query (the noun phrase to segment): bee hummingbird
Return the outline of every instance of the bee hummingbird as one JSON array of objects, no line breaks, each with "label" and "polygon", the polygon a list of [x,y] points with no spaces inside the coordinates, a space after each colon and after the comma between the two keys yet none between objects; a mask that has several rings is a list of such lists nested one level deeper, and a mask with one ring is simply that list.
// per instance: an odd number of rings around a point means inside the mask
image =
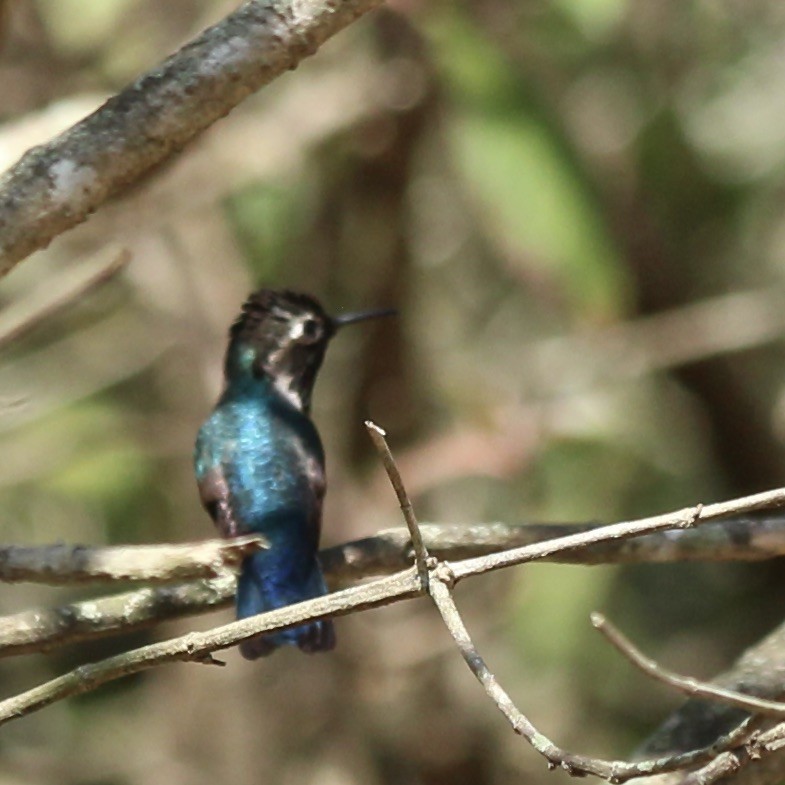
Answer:
[{"label": "bee hummingbird", "polygon": [[[318,433],[310,417],[311,393],[328,344],[341,326],[394,313],[390,309],[330,317],[313,297],[288,291],[259,290],[250,295],[230,330],[224,368],[225,387],[215,407],[199,431],[194,453],[195,473],[202,503],[224,537],[256,532],[265,536],[271,546],[246,558],[241,567],[236,599],[237,617],[241,619],[327,593],[317,556],[325,485],[324,450]],[[336,645],[333,624],[329,618],[241,642],[240,651],[247,660],[269,655],[277,646],[296,645],[304,652],[328,651]]]}]

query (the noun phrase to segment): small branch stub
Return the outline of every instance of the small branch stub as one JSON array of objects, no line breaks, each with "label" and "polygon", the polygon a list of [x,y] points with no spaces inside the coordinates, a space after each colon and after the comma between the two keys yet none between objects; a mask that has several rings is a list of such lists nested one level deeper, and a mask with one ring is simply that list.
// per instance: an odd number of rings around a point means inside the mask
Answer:
[{"label": "small branch stub", "polygon": [[413,510],[413,506],[406,490],[401,476],[386,440],[386,432],[371,421],[366,421],[365,424],[371,439],[380,455],[385,469],[395,492],[411,537],[417,569],[424,588],[428,586],[429,560],[429,555]]}]

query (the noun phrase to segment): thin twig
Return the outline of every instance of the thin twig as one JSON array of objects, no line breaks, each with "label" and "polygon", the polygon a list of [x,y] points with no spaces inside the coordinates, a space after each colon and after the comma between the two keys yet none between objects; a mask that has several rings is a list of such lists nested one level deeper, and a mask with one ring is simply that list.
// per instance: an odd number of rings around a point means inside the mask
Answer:
[{"label": "thin twig", "polygon": [[586,532],[558,538],[548,542],[466,560],[453,565],[456,580],[509,566],[553,557],[554,552],[623,539],[673,528],[687,529],[709,521],[762,509],[771,509],[785,505],[785,489],[781,488],[729,501],[705,505],[700,504],[672,513],[641,519],[636,521],[619,523]]},{"label": "thin twig", "polygon": [[320,45],[364,13],[379,5],[382,0],[304,0],[294,3],[287,0],[254,0],[247,2],[105,103],[101,108],[47,144],[32,149],[0,179],[0,276],[8,272],[20,260],[86,218],[109,198],[130,186],[182,149],[186,144],[251,94],[317,51]]},{"label": "thin twig", "polygon": [[200,542],[179,544],[115,546],[94,548],[85,546],[58,544],[40,547],[0,546],[0,581],[7,582],[33,581],[51,584],[116,581],[172,582],[192,578],[208,578],[217,576],[240,563],[244,557],[267,546],[265,538],[255,534],[230,539],[213,539]]},{"label": "thin twig", "polygon": [[[690,529],[674,529],[629,539],[602,541],[572,550],[559,551],[546,559],[553,562],[586,565],[632,563],[669,563],[687,561],[759,561],[785,555],[785,514],[775,512],[769,515],[739,515]],[[441,560],[456,561],[495,553],[601,528],[608,524],[588,523],[513,523],[492,522],[465,524],[443,523],[418,523],[423,542],[430,554]],[[323,549],[320,553],[320,561],[332,580],[344,583],[376,575],[391,574],[411,564],[412,542],[408,527],[397,527],[378,531],[372,536]]]},{"label": "thin twig", "polygon": [[92,690],[109,681],[163,664],[176,661],[206,661],[213,652],[234,646],[242,641],[268,631],[287,629],[307,621],[332,616],[339,616],[355,611],[383,606],[404,599],[416,597],[423,593],[416,571],[414,568],[402,573],[274,611],[227,624],[205,632],[193,632],[177,638],[139,648],[95,663],[81,666],[71,672],[25,692],[0,702],[0,725],[38,710],[58,700]]},{"label": "thin twig", "polygon": [[451,586],[454,580],[448,565],[441,564],[431,572],[429,587],[430,594],[464,660],[487,694],[508,721],[515,732],[525,738],[535,750],[545,757],[550,768],[561,768],[573,776],[591,774],[615,783],[620,783],[633,778],[667,772],[695,765],[710,760],[723,750],[737,746],[746,735],[745,729],[735,729],[732,733],[708,747],[680,754],[633,762],[600,759],[572,753],[560,747],[538,730],[528,718],[519,710],[488,667],[474,645],[452,597]]},{"label": "thin twig", "polygon": [[427,586],[428,574],[428,561],[429,555],[425,545],[414,513],[413,506],[406,491],[399,471],[385,438],[386,434],[381,428],[371,421],[366,421],[365,424],[371,439],[380,455],[384,466],[396,495],[410,535],[417,569],[424,586]]},{"label": "thin twig", "polygon": [[592,625],[624,656],[634,665],[649,676],[686,694],[691,697],[698,697],[719,702],[757,714],[781,719],[785,717],[785,703],[763,699],[715,686],[690,677],[681,676],[664,668],[652,659],[646,656],[617,628],[601,614],[596,612],[591,615]]}]

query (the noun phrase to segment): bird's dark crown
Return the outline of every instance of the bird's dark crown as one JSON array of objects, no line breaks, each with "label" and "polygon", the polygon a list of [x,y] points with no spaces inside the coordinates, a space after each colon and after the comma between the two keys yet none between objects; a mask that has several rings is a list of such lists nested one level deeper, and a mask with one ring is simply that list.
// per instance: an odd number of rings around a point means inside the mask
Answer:
[{"label": "bird's dark crown", "polygon": [[261,289],[250,295],[242,307],[241,313],[230,329],[230,338],[225,367],[227,383],[242,377],[267,378],[281,394],[299,409],[307,411],[310,405],[311,392],[329,340],[335,333],[336,325],[317,300],[311,296],[286,290],[280,291]]},{"label": "bird's dark crown", "polygon": [[[290,332],[293,325],[311,320],[317,324],[308,326],[310,330],[323,330],[331,325],[331,320],[317,300],[309,295],[285,290],[278,291],[267,289],[260,289],[250,295],[242,307],[241,313],[230,329],[230,340],[257,340],[262,332],[270,337],[277,336],[278,342],[292,340]],[[330,336],[314,333],[314,337],[330,339],[333,330],[329,330]]]}]

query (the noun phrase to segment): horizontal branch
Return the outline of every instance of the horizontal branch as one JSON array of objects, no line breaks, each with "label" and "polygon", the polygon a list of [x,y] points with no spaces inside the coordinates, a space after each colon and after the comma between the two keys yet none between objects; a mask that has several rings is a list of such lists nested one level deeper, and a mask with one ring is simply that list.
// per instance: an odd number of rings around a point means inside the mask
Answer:
[{"label": "horizontal branch", "polygon": [[[80,583],[90,581],[123,580],[166,582],[216,576],[223,566],[232,566],[256,547],[253,536],[229,541],[213,540],[190,544],[98,547],[78,545],[0,546],[0,582],[25,581],[52,584]],[[677,529],[627,540],[602,541],[573,551],[559,551],[549,558],[553,562],[579,564],[617,564],[692,561],[757,561],[785,555],[785,514],[774,513],[760,516],[738,516],[692,529]],[[456,561],[490,554],[602,528],[596,524],[507,524],[503,523],[447,524],[420,524],[423,545],[440,560]],[[333,583],[347,585],[368,577],[392,574],[411,565],[413,551],[409,529],[401,527],[381,530],[374,535],[321,550],[319,557],[324,570]]]},{"label": "horizontal branch", "polygon": [[183,148],[191,140],[252,93],[295,66],[359,16],[380,4],[381,0],[251,0],[107,101],[101,108],[48,143],[31,149],[0,180],[0,276],[10,271],[17,262],[84,220],[110,197],[122,191]]},{"label": "horizontal branch", "polygon": [[33,581],[51,584],[74,583],[93,581],[124,581],[169,582],[192,578],[215,577],[238,565],[244,557],[266,546],[264,538],[258,535],[245,535],[231,540],[213,539],[195,543],[155,545],[140,545],[97,547],[59,544],[38,547],[0,546],[0,581],[7,582]]},{"label": "horizontal branch", "polygon": [[[740,515],[692,529],[677,529],[627,540],[602,541],[574,551],[559,551],[550,560],[561,563],[584,564],[617,564],[690,561],[757,561],[785,555],[785,513],[774,513],[756,516]],[[422,523],[420,529],[424,544],[430,552],[441,560],[454,561],[485,555],[601,528],[599,523],[569,523],[565,524],[535,523],[513,524],[499,522],[470,524]],[[333,580],[346,583],[373,575],[390,574],[408,566],[412,559],[412,543],[407,527],[383,529],[372,536],[324,549],[319,553],[323,568]]]},{"label": "horizontal branch", "polygon": [[[73,672],[0,703],[0,724],[49,704],[55,700],[92,689],[107,681],[163,663],[178,660],[208,660],[211,652],[229,647],[259,634],[292,627],[304,622],[384,605],[422,595],[425,590],[415,568],[309,601],[226,625],[204,633],[191,633],[183,637],[145,647],[92,665],[82,666]],[[658,516],[641,521],[617,524],[498,554],[460,561],[450,565],[451,575],[468,577],[515,564],[554,557],[557,553],[583,546],[632,537],[669,527],[698,525],[707,518],[785,504],[785,489],[772,491],[705,507],[700,505],[668,515]]]},{"label": "horizontal branch", "polygon": [[705,505],[698,505],[674,512],[642,519],[636,521],[619,523],[563,537],[547,542],[465,560],[452,566],[456,580],[509,566],[553,557],[556,552],[624,539],[644,534],[649,534],[671,528],[686,529],[731,515],[744,514],[757,510],[777,508],[785,505],[785,489],[777,489],[729,501]]}]

